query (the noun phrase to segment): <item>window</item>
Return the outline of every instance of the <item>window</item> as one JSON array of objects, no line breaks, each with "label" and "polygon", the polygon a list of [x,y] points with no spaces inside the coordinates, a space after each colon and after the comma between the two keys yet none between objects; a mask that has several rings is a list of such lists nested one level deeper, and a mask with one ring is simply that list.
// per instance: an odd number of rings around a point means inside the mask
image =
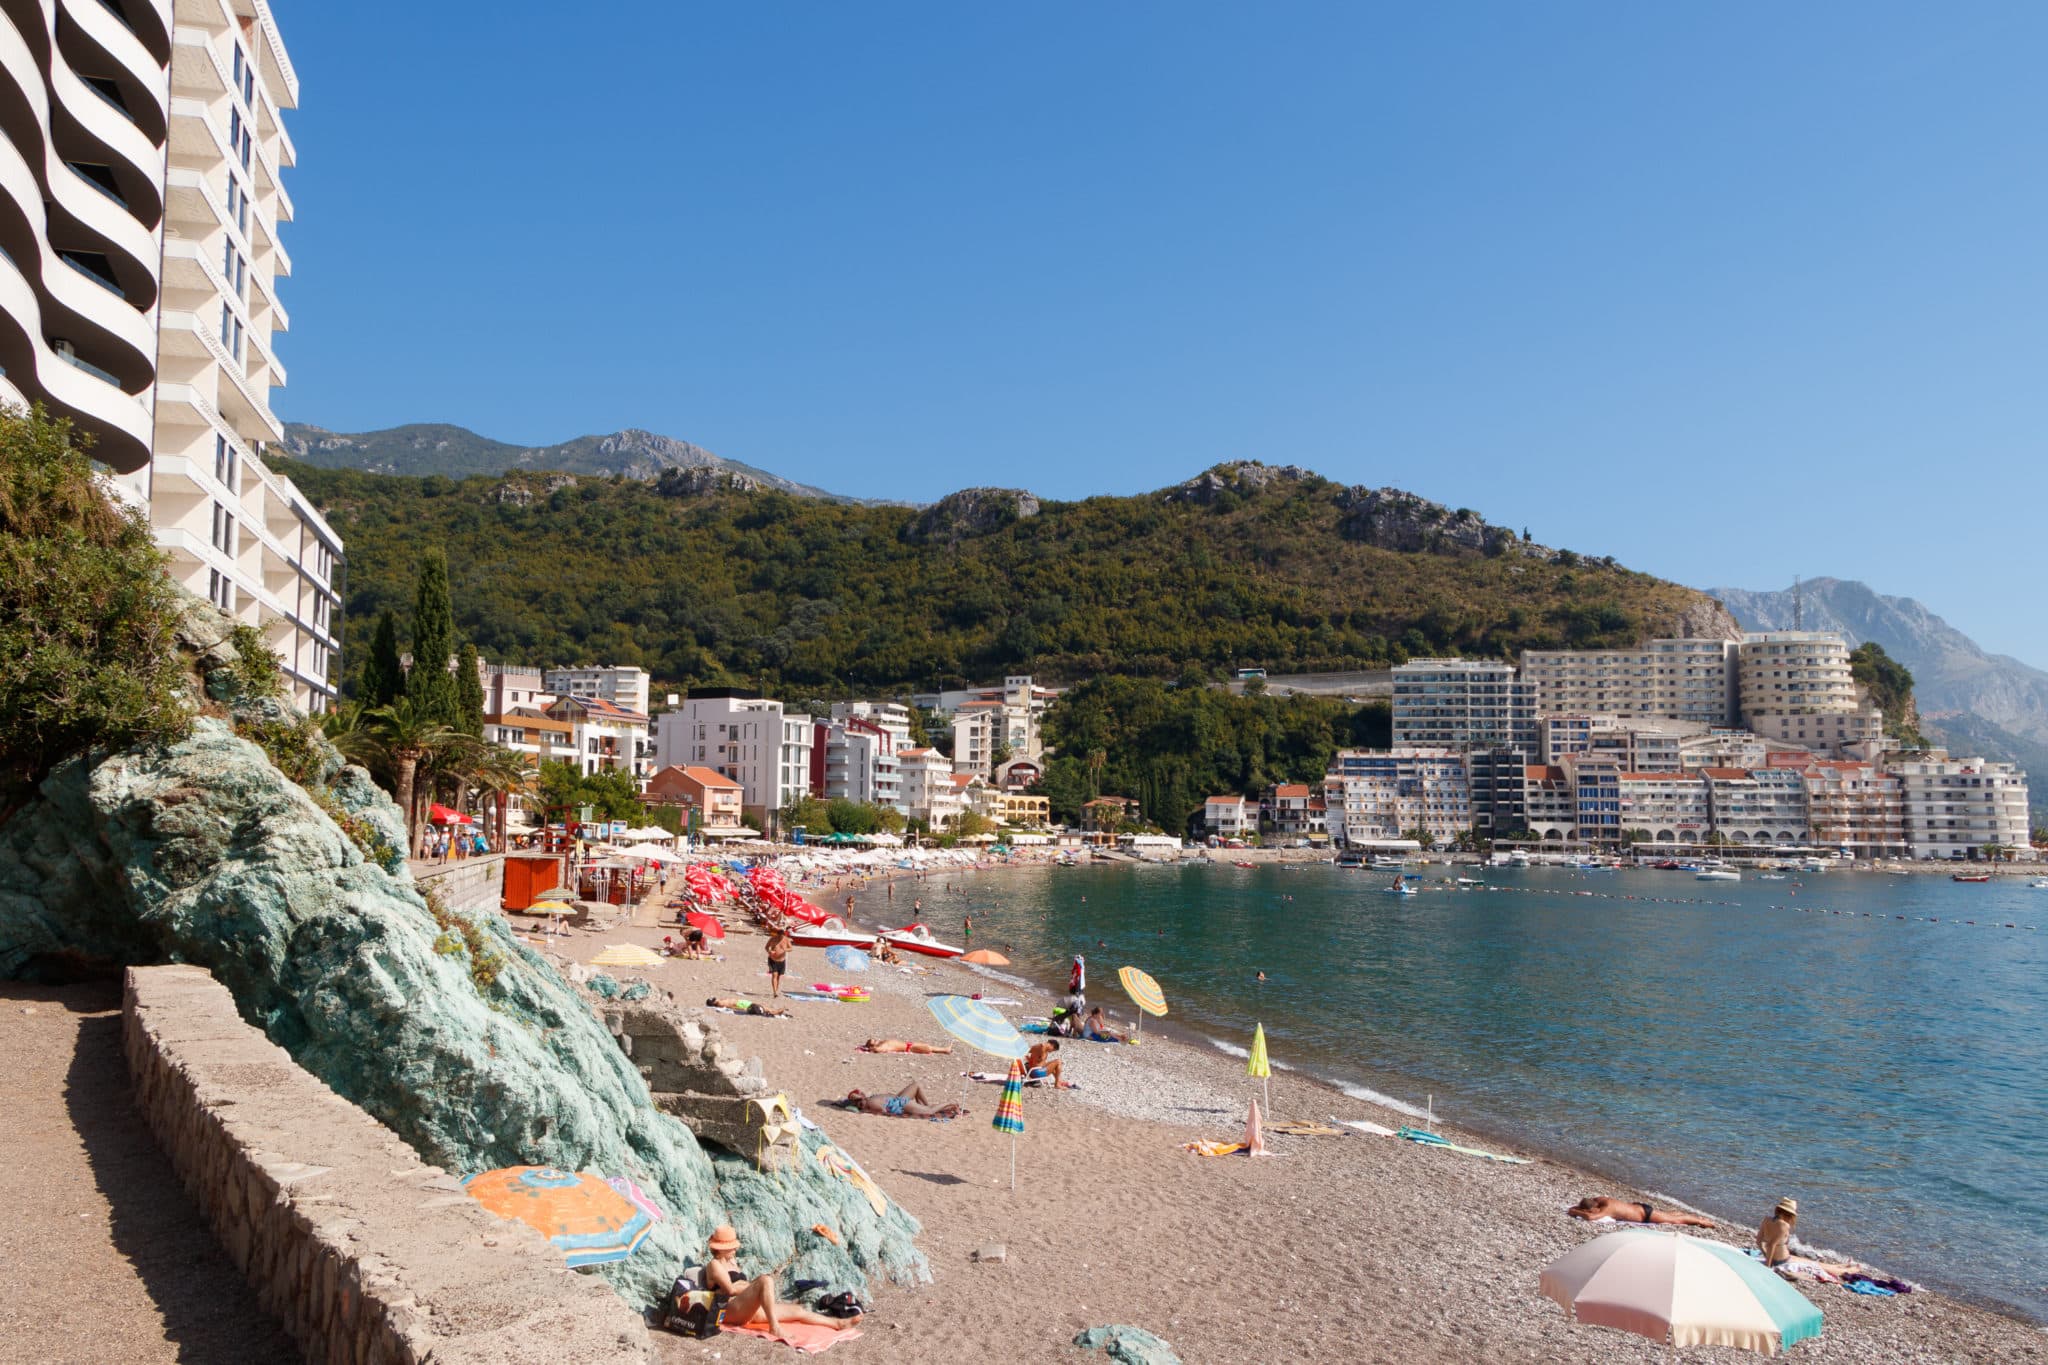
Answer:
[{"label": "window", "polygon": [[243,325],[240,320],[234,313],[231,304],[224,300],[222,304],[220,331],[220,340],[232,358],[239,364],[243,357]]},{"label": "window", "polygon": [[239,494],[238,469],[238,454],[234,446],[222,435],[217,433],[214,472],[216,480],[232,494]]},{"label": "window", "polygon": [[234,518],[224,504],[214,503],[212,507],[212,543],[214,548],[230,556],[234,555],[236,538]]},{"label": "window", "polygon": [[235,595],[233,583],[217,570],[209,569],[209,600],[223,611],[232,612],[234,608]]},{"label": "window", "polygon": [[235,175],[231,171],[228,177],[228,212],[237,229],[246,236],[249,205],[249,195]]}]

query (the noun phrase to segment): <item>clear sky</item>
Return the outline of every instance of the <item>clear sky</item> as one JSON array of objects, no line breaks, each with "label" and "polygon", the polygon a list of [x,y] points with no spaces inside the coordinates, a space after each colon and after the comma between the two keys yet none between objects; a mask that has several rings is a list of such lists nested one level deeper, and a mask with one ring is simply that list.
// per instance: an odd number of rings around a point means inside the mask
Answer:
[{"label": "clear sky", "polygon": [[2048,7],[2035,3],[1274,3],[780,3],[276,2],[304,90],[297,116],[283,416],[346,431],[441,420],[528,445],[639,425],[834,491],[917,500],[984,483],[1066,498],[1158,488],[1233,457],[1303,465],[1345,482],[1398,485],[1565,546],[1700,586],[1785,587],[1794,574],[1849,576],[1924,601],[1987,645],[2048,665],[2040,605],[2048,416]]}]

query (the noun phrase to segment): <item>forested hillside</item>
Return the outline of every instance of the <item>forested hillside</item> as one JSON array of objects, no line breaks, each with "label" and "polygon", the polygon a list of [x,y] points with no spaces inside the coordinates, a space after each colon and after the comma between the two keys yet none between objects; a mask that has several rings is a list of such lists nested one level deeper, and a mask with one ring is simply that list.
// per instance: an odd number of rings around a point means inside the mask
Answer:
[{"label": "forested hillside", "polygon": [[445,546],[461,630],[487,658],[526,663],[637,662],[666,685],[742,684],[815,696],[983,682],[1026,669],[1060,682],[1113,673],[1172,678],[1250,665],[1292,671],[1370,668],[1429,652],[1493,656],[1527,647],[1618,644],[1677,628],[1719,631],[1727,620],[1703,595],[1602,561],[1530,545],[1513,532],[1395,491],[1348,488],[1298,470],[1228,465],[1161,493],[1056,504],[1005,490],[970,490],[925,509],[828,503],[675,474],[652,483],[529,473],[455,480],[374,475],[287,462],[282,466],[346,538],[349,671],[379,610],[409,602],[418,554]]}]

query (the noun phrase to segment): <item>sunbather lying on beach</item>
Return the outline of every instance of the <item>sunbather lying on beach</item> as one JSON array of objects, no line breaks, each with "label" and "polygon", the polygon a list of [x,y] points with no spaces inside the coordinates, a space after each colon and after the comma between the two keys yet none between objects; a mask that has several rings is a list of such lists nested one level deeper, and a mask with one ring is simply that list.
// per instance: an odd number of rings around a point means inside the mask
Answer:
[{"label": "sunbather lying on beach", "polygon": [[957,1104],[933,1106],[917,1084],[913,1083],[892,1097],[871,1096],[858,1089],[851,1090],[843,1102],[845,1107],[863,1113],[884,1116],[924,1119],[953,1118],[965,1115],[967,1111]]},{"label": "sunbather lying on beach", "polygon": [[785,1323],[802,1323],[842,1331],[856,1326],[861,1319],[858,1314],[848,1318],[831,1318],[777,1300],[773,1275],[764,1274],[749,1278],[740,1274],[737,1256],[740,1244],[733,1228],[728,1225],[715,1229],[708,1243],[708,1258],[703,1274],[706,1289],[727,1300],[721,1318],[725,1326],[736,1328],[759,1324],[781,1339]]},{"label": "sunbather lying on beach", "polygon": [[1604,1196],[1588,1196],[1567,1210],[1568,1216],[1589,1221],[1608,1218],[1621,1222],[1681,1226],[1714,1227],[1713,1220],[1687,1213],[1660,1210],[1649,1204],[1626,1201]]},{"label": "sunbather lying on beach", "polygon": [[706,1003],[708,1007],[729,1010],[737,1014],[767,1017],[789,1017],[791,1012],[787,1007],[775,1006],[767,1006],[741,998],[727,998],[713,997],[707,999]]},{"label": "sunbather lying on beach", "polygon": [[939,1046],[918,1042],[907,1042],[902,1040],[869,1038],[856,1050],[871,1053],[934,1055],[950,1054],[953,1050],[950,1045]]}]

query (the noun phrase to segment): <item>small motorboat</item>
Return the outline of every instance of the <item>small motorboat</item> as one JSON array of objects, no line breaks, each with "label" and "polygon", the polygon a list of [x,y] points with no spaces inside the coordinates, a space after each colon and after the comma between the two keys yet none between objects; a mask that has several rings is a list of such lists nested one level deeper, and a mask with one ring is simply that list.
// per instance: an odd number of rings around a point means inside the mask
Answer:
[{"label": "small motorboat", "polygon": [[870,952],[876,943],[876,935],[849,928],[840,916],[828,916],[816,924],[794,923],[790,925],[790,939],[796,946],[821,947],[847,946]]},{"label": "small motorboat", "polygon": [[2041,890],[2048,890],[2048,879],[2041,879],[2030,883],[2030,889]]},{"label": "small motorboat", "polygon": [[1724,868],[1706,868],[1695,873],[1695,880],[1700,881],[1727,882],[1741,882],[1742,874],[1736,870]]},{"label": "small motorboat", "polygon": [[1788,880],[1787,874],[1781,873],[1764,873],[1759,876],[1759,880],[1776,881],[1784,881]]},{"label": "small motorboat", "polygon": [[1230,865],[1238,869],[1250,870],[1255,868],[1255,864],[1249,861],[1241,860],[1235,860]]},{"label": "small motorboat", "polygon": [[1992,875],[1988,873],[1952,874],[1952,881],[1960,883],[1989,883],[1992,879]]},{"label": "small motorboat", "polygon": [[1456,885],[1467,888],[1484,887],[1488,885],[1483,879],[1466,878],[1460,877],[1455,880]]},{"label": "small motorboat", "polygon": [[879,937],[900,950],[938,958],[958,958],[965,952],[964,948],[946,944],[936,939],[923,923],[914,923],[898,929],[883,931]]}]

